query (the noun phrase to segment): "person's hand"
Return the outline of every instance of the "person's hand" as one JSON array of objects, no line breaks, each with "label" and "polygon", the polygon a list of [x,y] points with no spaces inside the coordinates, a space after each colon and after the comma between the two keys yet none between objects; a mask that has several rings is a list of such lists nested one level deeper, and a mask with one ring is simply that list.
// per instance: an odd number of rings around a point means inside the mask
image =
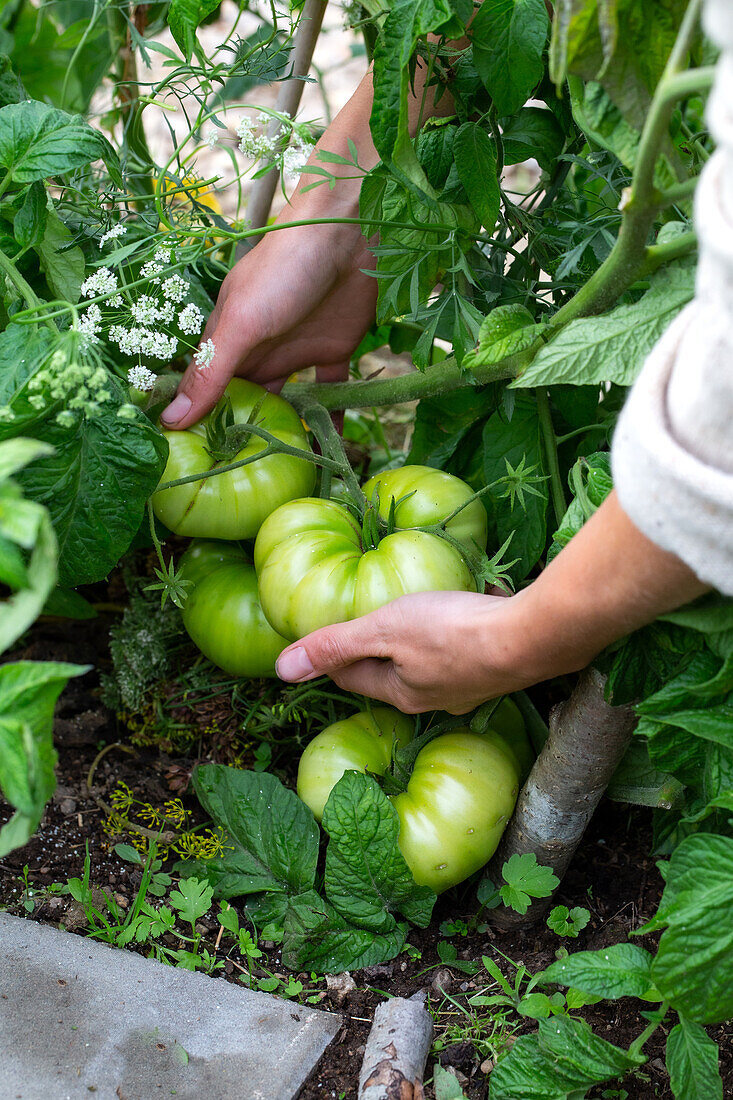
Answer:
[{"label": "person's hand", "polygon": [[386,702],[409,714],[438,709],[457,714],[468,712],[487,699],[525,687],[543,677],[545,668],[524,662],[519,655],[525,644],[527,634],[521,596],[501,597],[462,592],[430,592],[403,596],[369,614],[346,623],[322,628],[287,647],[278,658],[277,671],[282,680],[304,682],[326,673],[343,689]]},{"label": "person's hand", "polygon": [[378,282],[359,270],[375,264],[357,225],[320,225],[284,229],[271,233],[234,267],[226,278],[201,340],[212,340],[216,349],[212,362],[202,369],[190,364],[173,401],[160,417],[166,427],[180,429],[197,422],[216,404],[233,375],[246,377],[277,392],[292,372],[315,365],[321,382],[347,378],[350,357],[374,318]]}]

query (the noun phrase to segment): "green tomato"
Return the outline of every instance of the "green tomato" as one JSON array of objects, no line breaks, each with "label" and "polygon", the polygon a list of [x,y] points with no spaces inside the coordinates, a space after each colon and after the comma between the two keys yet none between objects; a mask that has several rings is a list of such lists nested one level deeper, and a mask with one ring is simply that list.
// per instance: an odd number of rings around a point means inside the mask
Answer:
[{"label": "green tomato", "polygon": [[[475,873],[491,858],[513,811],[519,788],[519,773],[511,753],[496,731],[477,734],[463,728],[437,737],[418,753],[406,791],[390,797],[400,820],[399,846],[416,882],[440,893]],[[309,744],[299,763],[297,793],[320,821],[328,795],[346,770],[360,770],[385,775],[391,759],[393,740],[403,744],[403,734],[389,711],[386,726],[376,712],[385,708],[375,708],[372,723],[365,723],[363,713],[328,727]]]},{"label": "green tomato", "polygon": [[503,698],[494,711],[488,723],[489,729],[495,731],[507,747],[516,766],[521,779],[525,779],[533,767],[536,757],[527,733],[522,715],[513,700],[507,696]]},{"label": "green tomato", "polygon": [[398,711],[388,707],[376,706],[369,712],[361,712],[329,726],[312,740],[302,754],[298,771],[297,792],[310,808],[320,823],[329,793],[344,773],[350,769],[384,776],[390,765],[395,741],[400,748],[410,742],[414,732],[414,721]]},{"label": "green tomato", "polygon": [[272,628],[265,618],[259,603],[255,570],[244,551],[234,543],[195,540],[180,560],[182,578],[191,582],[182,611],[183,623],[190,637],[206,657],[227,673],[241,677],[275,677],[275,660],[287,643]]},{"label": "green tomato", "polygon": [[[152,498],[155,515],[172,531],[181,535],[234,540],[254,537],[266,517],[283,503],[312,493],[316,478],[315,464],[285,453],[272,455],[227,472],[158,492]],[[234,378],[226,388],[235,424],[246,423],[257,406],[256,424],[284,443],[306,450],[310,450],[305,429],[296,412],[285,400],[246,380]],[[169,455],[162,483],[244,459],[263,451],[267,445],[266,440],[250,435],[241,450],[228,461],[217,461],[206,448],[206,430],[211,414],[187,430],[162,432],[169,443]]]},{"label": "green tomato", "polygon": [[255,542],[255,561],[262,607],[273,628],[292,641],[322,626],[346,621],[370,612],[404,594],[438,590],[476,591],[473,575],[459,551],[441,537],[421,531],[403,530],[384,537],[376,549],[363,547],[361,529],[346,509],[335,501],[308,498],[284,504],[265,520]]},{"label": "green tomato", "polygon": [[[452,474],[426,466],[410,465],[381,473],[367,481],[362,490],[370,502],[378,498],[378,510],[381,517],[387,520],[393,499],[395,503],[394,519],[398,528],[415,528],[439,523],[473,496],[473,489]],[[447,531],[470,552],[476,548],[485,549],[487,540],[487,513],[480,499],[475,499],[465,506],[454,519],[447,524]]]}]

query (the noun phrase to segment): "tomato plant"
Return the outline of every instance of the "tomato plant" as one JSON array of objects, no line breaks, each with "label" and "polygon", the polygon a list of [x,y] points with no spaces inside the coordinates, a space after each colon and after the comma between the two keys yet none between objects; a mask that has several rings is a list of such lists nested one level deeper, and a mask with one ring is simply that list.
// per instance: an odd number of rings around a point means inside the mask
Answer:
[{"label": "tomato plant", "polygon": [[315,484],[315,466],[306,459],[286,453],[268,453],[268,443],[261,436],[250,434],[227,450],[227,441],[221,429],[223,419],[228,412],[228,426],[252,425],[281,443],[303,450],[309,449],[306,432],[296,412],[281,398],[244,379],[233,379],[226,388],[224,405],[187,431],[163,432],[169,446],[169,457],[161,479],[163,484],[236,463],[249,463],[209,477],[158,490],[153,497],[153,508],[157,515],[174,533],[205,538],[238,539],[254,537],[267,516],[284,502],[310,494]]},{"label": "tomato plant", "polygon": [[265,618],[258,600],[257,578],[251,561],[240,547],[232,543],[208,541],[194,541],[181,560],[182,581],[190,584],[182,612],[184,626],[192,639],[205,656],[225,671],[240,677],[275,677],[275,659],[287,643],[271,627]]},{"label": "tomato plant", "polygon": [[276,631],[292,641],[320,627],[366,614],[403,594],[435,590],[475,590],[475,580],[460,551],[435,534],[417,530],[404,530],[385,535],[375,546],[346,509],[335,501],[308,499],[286,503],[270,515],[261,528],[255,544],[255,561],[263,610]]},{"label": "tomato plant", "polygon": [[[178,542],[164,555],[151,506],[170,531],[234,540],[254,537],[263,606],[284,639],[378,606],[407,590],[476,588],[503,575],[518,589],[572,539],[611,489],[609,447],[619,410],[650,349],[695,291],[693,196],[700,169],[714,151],[703,108],[716,48],[699,30],[697,0],[611,4],[506,0],[473,7],[457,0],[349,7],[348,18],[363,29],[375,87],[370,133],[379,161],[366,171],[356,142],[305,163],[321,127],[302,121],[296,95],[283,110],[242,108],[242,89],[282,81],[283,96],[303,91],[308,67],[288,81],[302,6],[257,15],[245,5],[227,5],[231,22],[208,54],[198,28],[217,8],[213,3],[7,0],[0,17],[0,439],[40,444],[32,462],[13,459],[2,488],[0,575],[7,588],[0,638],[17,638],[37,613],[94,614],[77,587],[102,582],[132,548],[154,546],[163,596],[180,599],[189,628],[219,663],[254,655],[248,634],[219,603],[250,609],[246,559],[234,545],[213,551],[203,575],[193,550],[177,566]],[[612,798],[653,808],[654,852],[671,857],[656,956],[620,943],[605,957],[559,963],[594,995],[643,994],[646,974],[681,1018],[670,1033],[666,1056],[677,1092],[689,1081],[711,1100],[723,1093],[704,1023],[731,1012],[730,911],[733,877],[729,846],[733,767],[730,744],[731,605],[713,597],[629,637],[599,659],[610,700],[637,708],[637,733],[609,788]],[[325,193],[339,184],[334,166],[361,185],[359,219],[378,291],[376,321],[352,356],[350,381],[325,385],[298,378],[282,391],[297,412],[239,379],[208,422],[184,433],[161,433],[157,417],[191,359],[206,373],[215,348],[200,335],[240,246],[288,225],[268,219],[273,178],[279,175],[288,198],[301,171]],[[343,787],[329,842],[342,861],[365,820],[382,829],[377,862],[391,871],[391,894],[359,882],[359,920],[332,870],[325,900],[315,901],[317,837],[280,789],[278,806],[300,840],[288,850],[310,860],[307,875],[275,868],[263,889],[291,933],[288,960],[297,967],[312,957],[332,969],[392,957],[406,940],[393,908],[424,924],[429,906],[394,857],[392,802],[364,775]],[[4,671],[2,724],[16,769],[1,766],[22,806],[19,829],[1,842],[16,845],[33,828],[51,788],[50,699],[69,670],[36,684],[44,706],[21,715]],[[531,1095],[537,1065],[552,1080],[561,1030],[522,1037],[491,1077],[492,1096]],[[599,1055],[567,1067],[568,1089],[579,1093],[641,1058],[646,1030],[629,1052],[609,1049],[573,1020],[572,1048]],[[358,423],[369,510],[325,411],[346,408]],[[412,360],[406,372],[374,371],[367,357],[385,347]],[[259,773],[252,786],[251,834],[269,820],[280,853],[279,828],[260,801]],[[428,84],[416,119],[410,89],[418,69]],[[512,750],[523,773],[531,757],[516,725]],[[301,415],[317,437],[321,454],[310,455]],[[488,726],[517,720],[502,702]],[[236,688],[257,709],[261,688]],[[345,487],[348,509],[334,502],[334,481]],[[175,119],[176,133],[156,126],[156,116]],[[349,709],[329,698],[337,718]],[[100,88],[109,110],[96,112]]]}]

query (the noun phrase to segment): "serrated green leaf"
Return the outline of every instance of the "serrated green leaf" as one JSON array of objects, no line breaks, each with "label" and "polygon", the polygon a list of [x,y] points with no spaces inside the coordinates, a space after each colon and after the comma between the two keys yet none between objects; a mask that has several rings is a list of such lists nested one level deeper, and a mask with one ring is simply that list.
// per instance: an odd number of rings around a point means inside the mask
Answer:
[{"label": "serrated green leaf", "polygon": [[510,385],[515,389],[568,383],[576,385],[615,383],[626,387],[635,380],[647,356],[676,315],[694,294],[694,269],[688,265],[671,265],[652,277],[650,288],[637,303],[619,306],[602,316],[576,319],[566,326],[548,343],[543,345],[523,374]]},{"label": "serrated green leaf", "polygon": [[648,993],[653,984],[651,976],[652,956],[644,949],[635,944],[621,943],[597,951],[577,952],[550,965],[539,977],[542,984],[555,983],[572,987],[582,992],[613,999],[627,996],[642,997]]},{"label": "serrated green leaf", "polygon": [[191,60],[196,41],[196,30],[203,20],[217,8],[220,0],[171,0],[167,18],[172,35],[187,61]]},{"label": "serrated green leaf", "polygon": [[398,846],[399,819],[393,806],[375,780],[362,773],[346,772],[332,790],[324,809],[323,826],[330,838],[326,856],[325,893],[338,913],[353,924],[381,934],[393,930],[396,922],[392,912],[399,911],[414,924],[424,927],[429,923],[436,896],[430,889],[416,885]]},{"label": "serrated green leaf", "polygon": [[497,363],[508,356],[516,354],[531,347],[546,328],[545,324],[535,324],[532,316],[524,306],[517,304],[496,307],[484,318],[479,333],[478,346],[464,357],[463,366],[468,369]]},{"label": "serrated green leaf", "polygon": [[723,1085],[718,1067],[719,1051],[717,1043],[710,1039],[702,1027],[682,1016],[679,1023],[673,1027],[667,1039],[666,1052],[666,1063],[675,1100],[723,1100]]},{"label": "serrated green leaf", "polygon": [[487,132],[476,123],[468,122],[460,126],[455,135],[453,143],[453,153],[459,177],[468,196],[469,201],[486,232],[491,234],[496,223],[500,207],[500,193],[497,175],[496,145]]},{"label": "serrated green leaf", "polygon": [[80,247],[72,245],[72,236],[70,231],[55,213],[48,213],[45,231],[42,237],[35,245],[41,267],[52,294],[57,297],[75,304],[79,301],[81,284],[83,280],[85,268],[85,257]]},{"label": "serrated green leaf", "polygon": [[214,888],[204,879],[191,877],[181,879],[177,888],[170,891],[168,900],[170,904],[178,913],[180,918],[192,925],[210,909],[214,892]]},{"label": "serrated green leaf", "polygon": [[440,1064],[436,1063],[433,1069],[433,1084],[435,1096],[435,1100],[467,1100],[467,1099],[456,1076],[448,1070],[443,1068]]},{"label": "serrated green leaf", "polygon": [[560,882],[550,867],[540,866],[534,853],[526,853],[521,855],[515,854],[503,864],[502,873],[505,883],[500,889],[500,895],[504,904],[513,909],[521,915],[526,913],[532,898],[550,897]]},{"label": "serrated green leaf", "polygon": [[544,0],[484,0],[470,26],[469,36],[472,43],[474,64],[500,115],[510,115],[523,106],[542,77],[542,55],[549,28],[549,21]]},{"label": "serrated green leaf", "polygon": [[380,934],[350,925],[331,905],[312,890],[292,899],[284,919],[283,962],[293,970],[313,970],[319,973],[335,973],[385,962],[399,954],[404,945],[408,926],[401,922],[388,932]]},{"label": "serrated green leaf", "polygon": [[118,157],[108,140],[79,117],[37,101],[28,101],[10,104],[0,108],[0,166],[6,168],[15,182],[21,184],[65,174],[99,159],[103,160],[116,183],[122,186]]}]

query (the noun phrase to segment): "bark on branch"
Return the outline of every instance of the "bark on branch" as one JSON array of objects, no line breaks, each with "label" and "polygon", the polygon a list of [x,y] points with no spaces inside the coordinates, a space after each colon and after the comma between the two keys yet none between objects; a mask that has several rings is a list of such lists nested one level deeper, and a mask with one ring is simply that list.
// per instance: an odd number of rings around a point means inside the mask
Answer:
[{"label": "bark on branch", "polygon": [[[520,795],[515,812],[489,869],[494,882],[501,881],[501,866],[514,854],[535,853],[539,865],[550,866],[558,877],[562,878],[601,798],[629,743],[636,721],[632,707],[611,707],[604,698],[605,677],[591,666],[582,673],[575,689],[567,701],[554,709],[550,716],[550,735]],[[540,899],[532,904],[526,914],[521,916],[508,909],[494,911],[489,918],[501,928],[533,923],[543,915],[552,899]]]},{"label": "bark on branch", "polygon": [[359,1082],[358,1100],[423,1100],[423,1075],[433,1033],[432,1019],[425,1007],[423,994],[409,999],[395,997],[378,1005],[367,1041]]}]

